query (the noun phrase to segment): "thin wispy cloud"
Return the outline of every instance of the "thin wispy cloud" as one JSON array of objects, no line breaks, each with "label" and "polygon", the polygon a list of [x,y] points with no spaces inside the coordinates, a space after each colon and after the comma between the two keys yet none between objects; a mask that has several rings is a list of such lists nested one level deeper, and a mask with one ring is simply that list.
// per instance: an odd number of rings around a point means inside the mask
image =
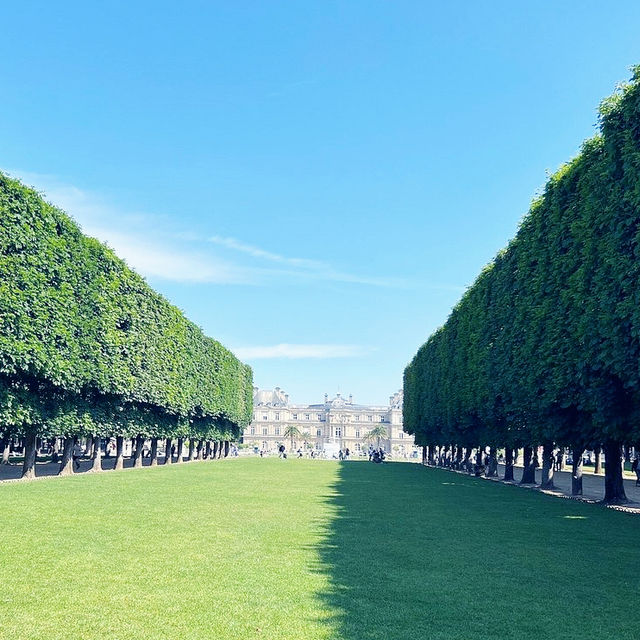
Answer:
[{"label": "thin wispy cloud", "polygon": [[321,359],[362,357],[371,353],[375,349],[358,345],[342,344],[296,344],[282,343],[277,345],[259,346],[246,346],[233,349],[234,353],[240,358],[244,360],[269,359]]},{"label": "thin wispy cloud", "polygon": [[[80,225],[85,233],[106,243],[130,266],[144,276],[178,282],[244,285],[267,285],[277,279],[279,285],[330,282],[390,288],[409,288],[417,285],[402,278],[364,275],[340,270],[325,262],[302,257],[290,257],[229,236],[200,234],[193,230],[176,230],[170,217],[166,215],[122,210],[112,205],[101,195],[66,183],[51,175],[14,170],[5,171],[44,193],[46,199],[71,215]],[[214,247],[219,247],[223,252],[214,252]]]},{"label": "thin wispy cloud", "polygon": [[289,267],[290,269],[269,270],[261,269],[263,273],[269,272],[273,275],[282,276],[300,280],[328,281],[358,284],[381,287],[407,288],[410,284],[405,280],[400,278],[363,276],[334,269],[330,264],[320,261],[310,259],[294,257],[287,257],[259,247],[239,241],[235,238],[218,236],[211,236],[208,241],[227,249],[249,255],[254,258],[259,259]]},{"label": "thin wispy cloud", "polygon": [[91,227],[84,227],[85,233],[99,239],[113,249],[119,257],[125,260],[127,264],[146,277],[155,277],[173,281],[189,283],[246,284],[250,281],[250,275],[234,265],[208,256],[195,254],[149,242],[140,236],[123,234],[111,230]]},{"label": "thin wispy cloud", "polygon": [[252,257],[267,260],[273,262],[280,263],[309,268],[323,268],[327,266],[320,262],[313,260],[301,258],[294,258],[286,257],[252,245],[244,243],[230,237],[213,236],[207,239],[210,242],[217,245],[252,256]]},{"label": "thin wispy cloud", "polygon": [[80,225],[84,233],[97,239],[106,244],[133,269],[145,277],[188,283],[247,284],[252,283],[252,275],[240,266],[204,252],[199,252],[168,239],[165,234],[154,231],[165,217],[136,212],[124,212],[112,206],[96,194],[59,181],[54,176],[7,170],[7,172],[44,193],[47,200],[72,216]]}]

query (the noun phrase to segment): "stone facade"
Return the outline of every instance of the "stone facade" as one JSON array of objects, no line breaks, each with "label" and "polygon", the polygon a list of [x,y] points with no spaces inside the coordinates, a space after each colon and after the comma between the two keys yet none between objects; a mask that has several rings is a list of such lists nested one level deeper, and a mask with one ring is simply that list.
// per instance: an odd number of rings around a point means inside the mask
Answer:
[{"label": "stone facade", "polygon": [[402,421],[402,390],[391,396],[388,406],[369,406],[355,404],[351,395],[344,399],[339,392],[332,400],[326,393],[324,403],[308,405],[291,404],[288,395],[278,387],[273,390],[262,390],[254,387],[254,407],[253,420],[243,433],[243,442],[266,451],[275,451],[280,443],[285,444],[288,451],[291,447],[291,437],[287,435],[289,426],[295,427],[302,435],[293,436],[293,450],[310,448],[330,454],[334,451],[349,448],[354,455],[368,450],[370,443],[375,447],[379,444],[377,438],[366,438],[374,428],[382,426],[384,431],[379,443],[393,457],[410,457],[416,449],[413,436],[404,433]]}]

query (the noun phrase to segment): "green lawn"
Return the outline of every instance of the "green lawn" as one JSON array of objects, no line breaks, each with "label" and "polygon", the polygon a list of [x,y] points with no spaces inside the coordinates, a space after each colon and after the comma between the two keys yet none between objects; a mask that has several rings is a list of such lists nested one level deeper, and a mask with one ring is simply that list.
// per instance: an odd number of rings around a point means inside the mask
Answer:
[{"label": "green lawn", "polygon": [[412,464],[375,465],[359,462],[340,463],[308,460],[236,459],[0,485],[0,638],[20,639],[242,639],[249,638],[379,640],[585,638],[620,640],[638,638],[636,615],[640,601],[640,517]]}]

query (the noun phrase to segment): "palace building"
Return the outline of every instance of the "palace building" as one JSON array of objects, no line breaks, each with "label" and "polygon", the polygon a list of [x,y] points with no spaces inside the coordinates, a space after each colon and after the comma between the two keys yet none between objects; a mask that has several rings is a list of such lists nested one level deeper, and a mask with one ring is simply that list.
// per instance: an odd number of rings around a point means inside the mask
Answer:
[{"label": "palace building", "polygon": [[[291,443],[290,431],[294,432],[293,438],[294,450],[311,448],[331,455],[347,448],[355,455],[368,451],[370,445],[379,446],[394,457],[410,457],[416,450],[413,436],[403,432],[402,415],[403,394],[401,390],[390,397],[388,406],[372,406],[355,404],[351,395],[345,398],[339,393],[331,400],[326,393],[323,403],[307,405],[291,404],[287,393],[278,387],[273,390],[265,390],[254,387],[254,407],[253,420],[243,433],[243,442],[266,451],[275,450],[281,442],[289,450]],[[379,427],[380,436],[371,437],[369,432]]]}]

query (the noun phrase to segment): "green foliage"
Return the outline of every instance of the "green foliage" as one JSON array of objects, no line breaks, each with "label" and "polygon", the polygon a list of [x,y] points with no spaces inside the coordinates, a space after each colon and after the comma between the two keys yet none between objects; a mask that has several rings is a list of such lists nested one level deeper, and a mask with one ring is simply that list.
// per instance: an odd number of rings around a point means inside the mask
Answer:
[{"label": "green foliage", "polygon": [[553,175],[523,220],[516,236],[482,273],[454,309],[445,325],[430,337],[405,369],[404,424],[421,444],[457,443],[463,446],[498,443],[511,446],[552,441],[564,444],[584,444],[612,440],[632,442],[639,439],[640,393],[640,66],[631,80],[601,105],[600,134],[585,143],[579,155]]},{"label": "green foliage", "polygon": [[252,371],[228,350],[204,334],[101,243],[82,234],[76,224],[61,211],[46,203],[38,193],[0,173],[0,425],[0,430],[19,432],[25,429],[61,434],[190,435],[195,433],[237,435],[250,420],[252,409]]}]

